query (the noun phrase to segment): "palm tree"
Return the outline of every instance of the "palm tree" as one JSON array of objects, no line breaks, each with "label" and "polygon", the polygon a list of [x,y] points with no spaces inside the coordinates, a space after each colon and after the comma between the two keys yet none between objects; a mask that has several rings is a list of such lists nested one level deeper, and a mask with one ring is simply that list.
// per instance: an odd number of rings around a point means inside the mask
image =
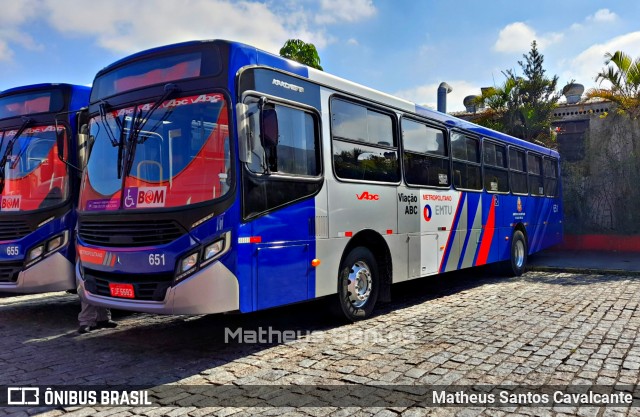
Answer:
[{"label": "palm tree", "polygon": [[634,60],[628,55],[621,51],[617,51],[613,54],[609,53],[605,53],[605,64],[610,65],[597,74],[596,81],[601,83],[606,82],[610,83],[610,88],[593,88],[587,92],[587,97],[592,98],[600,98],[608,100],[616,104],[619,112],[624,114],[628,114],[634,120],[640,116],[640,57]]}]

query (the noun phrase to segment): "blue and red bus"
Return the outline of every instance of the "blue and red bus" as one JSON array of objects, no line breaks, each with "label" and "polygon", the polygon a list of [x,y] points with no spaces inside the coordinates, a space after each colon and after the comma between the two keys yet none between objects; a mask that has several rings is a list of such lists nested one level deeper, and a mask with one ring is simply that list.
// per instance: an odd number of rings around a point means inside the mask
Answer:
[{"label": "blue and red bus", "polygon": [[75,250],[73,235],[76,223],[76,206],[80,181],[77,112],[88,103],[90,87],[65,84],[37,84],[10,89],[0,93],[0,292],[29,293],[70,290],[75,288]]},{"label": "blue and red bus", "polygon": [[198,314],[234,311],[249,312],[327,296],[333,297],[337,309],[352,321],[369,316],[378,300],[389,298],[392,283],[500,261],[513,274],[523,274],[528,255],[562,241],[562,207],[558,152],[469,123],[239,43],[218,40],[181,43],[137,53],[104,68],[95,78],[90,99],[88,128],[92,149],[82,183],[79,206],[77,274],[82,298],[93,305],[164,314]]}]

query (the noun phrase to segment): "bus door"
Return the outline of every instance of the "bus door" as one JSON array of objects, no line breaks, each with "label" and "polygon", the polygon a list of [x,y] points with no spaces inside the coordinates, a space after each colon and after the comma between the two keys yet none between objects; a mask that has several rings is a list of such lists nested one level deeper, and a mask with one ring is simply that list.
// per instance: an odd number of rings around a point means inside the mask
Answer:
[{"label": "bus door", "polygon": [[315,273],[311,263],[315,256],[315,196],[322,187],[320,153],[319,116],[314,110],[302,105],[298,106],[288,102],[249,96],[245,101],[248,136],[247,149],[241,150],[244,154],[243,181],[243,216],[251,231],[253,281],[254,309],[262,309],[313,298],[315,290]]}]

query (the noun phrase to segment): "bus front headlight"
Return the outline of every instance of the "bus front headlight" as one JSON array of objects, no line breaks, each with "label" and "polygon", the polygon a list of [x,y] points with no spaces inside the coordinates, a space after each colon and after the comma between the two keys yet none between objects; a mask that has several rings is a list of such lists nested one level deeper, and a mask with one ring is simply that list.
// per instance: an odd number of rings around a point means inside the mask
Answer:
[{"label": "bus front headlight", "polygon": [[183,258],[180,264],[180,268],[179,273],[181,274],[187,272],[191,270],[197,265],[198,261],[198,252],[195,252]]},{"label": "bus front headlight", "polygon": [[36,260],[41,257],[44,251],[44,245],[38,245],[30,250],[27,257],[27,262],[30,263]]},{"label": "bus front headlight", "polygon": [[225,244],[224,239],[221,239],[205,247],[204,253],[203,262],[210,260],[222,252],[224,249]]}]

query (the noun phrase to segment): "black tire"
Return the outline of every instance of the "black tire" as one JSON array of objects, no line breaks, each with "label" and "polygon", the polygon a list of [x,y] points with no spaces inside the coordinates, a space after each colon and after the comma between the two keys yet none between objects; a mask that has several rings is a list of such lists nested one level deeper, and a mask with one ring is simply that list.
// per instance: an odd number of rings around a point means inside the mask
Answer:
[{"label": "black tire", "polygon": [[524,273],[526,269],[528,249],[526,240],[524,234],[519,230],[515,230],[511,239],[510,258],[505,264],[505,272],[510,276],[520,276]]},{"label": "black tire", "polygon": [[356,247],[350,251],[341,264],[339,272],[337,299],[334,306],[334,312],[352,322],[364,319],[371,315],[375,307],[379,292],[381,282],[379,272],[378,265],[371,251],[364,247]]}]

